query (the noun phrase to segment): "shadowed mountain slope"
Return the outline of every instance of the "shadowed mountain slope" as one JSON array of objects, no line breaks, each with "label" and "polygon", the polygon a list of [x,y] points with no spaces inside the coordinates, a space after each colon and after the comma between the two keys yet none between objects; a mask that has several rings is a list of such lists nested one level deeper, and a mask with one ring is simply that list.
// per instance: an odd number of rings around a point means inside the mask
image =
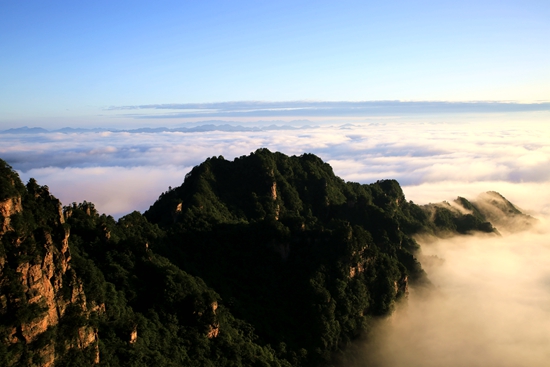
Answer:
[{"label": "shadowed mountain slope", "polygon": [[163,194],[144,216],[168,232],[167,242],[157,250],[185,270],[202,278],[219,293],[236,315],[254,326],[262,343],[283,344],[286,350],[308,352],[306,362],[314,365],[329,360],[333,352],[340,350],[367,328],[371,317],[387,314],[395,301],[406,294],[409,281],[429,284],[422,269],[413,254],[418,244],[409,236],[426,229],[429,224],[428,217],[420,207],[406,201],[399,184],[393,180],[379,181],[370,185],[347,183],[335,176],[330,166],[311,154],[291,157],[262,149],[229,162],[222,157],[210,158],[190,172],[182,185]]}]

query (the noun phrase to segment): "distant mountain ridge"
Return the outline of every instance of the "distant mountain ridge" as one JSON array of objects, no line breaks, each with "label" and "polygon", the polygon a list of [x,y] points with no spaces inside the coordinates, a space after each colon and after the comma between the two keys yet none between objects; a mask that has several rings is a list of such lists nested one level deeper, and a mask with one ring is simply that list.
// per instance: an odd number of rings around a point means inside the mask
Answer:
[{"label": "distant mountain ridge", "polygon": [[260,148],[249,155],[227,160],[221,156],[210,158],[190,171],[181,186],[163,192],[143,215],[135,211],[117,220],[98,213],[92,203],[75,203],[61,208],[59,201],[32,179],[25,187],[10,166],[0,160],[0,288],[0,364],[7,366],[29,365],[114,366],[331,366],[345,363],[347,346],[360,335],[368,334],[374,318],[389,314],[398,300],[406,298],[410,286],[431,288],[431,283],[415,256],[419,247],[413,237],[421,233],[444,236],[482,232],[497,236],[508,223],[535,223],[533,218],[524,214],[498,193],[491,192],[471,202],[461,197],[453,202],[420,206],[406,200],[397,180],[383,180],[367,185],[345,181],[334,175],[331,167],[312,153],[294,157]]},{"label": "distant mountain ridge", "polygon": [[500,234],[498,228],[505,232],[516,232],[532,228],[538,221],[529,215],[523,213],[504,197],[500,194],[494,191],[491,191],[480,194],[476,199],[470,201],[462,197],[458,197],[452,202],[445,202],[423,205],[422,207],[428,214],[431,222],[435,224],[434,230],[439,237],[443,237],[449,235],[455,235],[457,232],[461,234],[468,234],[475,231]]}]

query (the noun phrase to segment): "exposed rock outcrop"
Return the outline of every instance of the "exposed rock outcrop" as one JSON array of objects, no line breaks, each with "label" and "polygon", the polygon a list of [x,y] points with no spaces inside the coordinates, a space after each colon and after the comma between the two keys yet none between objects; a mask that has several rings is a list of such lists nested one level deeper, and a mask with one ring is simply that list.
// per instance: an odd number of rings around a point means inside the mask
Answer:
[{"label": "exposed rock outcrop", "polygon": [[4,200],[0,202],[0,214],[2,217],[2,226],[0,231],[0,235],[2,235],[6,232],[12,227],[10,225],[11,221],[11,216],[17,213],[21,212],[22,208],[21,203],[21,197],[12,197]]},{"label": "exposed rock outcrop", "polygon": [[[211,339],[215,338],[219,336],[220,329],[220,325],[216,318],[215,318],[213,322],[209,326],[207,333],[207,338]],[[216,316],[216,311],[218,307],[218,303],[216,301],[211,304],[212,315]]]},{"label": "exposed rock outcrop", "polygon": [[132,330],[130,334],[130,338],[129,343],[131,344],[135,344],[137,342],[138,336],[137,325],[135,325]]}]

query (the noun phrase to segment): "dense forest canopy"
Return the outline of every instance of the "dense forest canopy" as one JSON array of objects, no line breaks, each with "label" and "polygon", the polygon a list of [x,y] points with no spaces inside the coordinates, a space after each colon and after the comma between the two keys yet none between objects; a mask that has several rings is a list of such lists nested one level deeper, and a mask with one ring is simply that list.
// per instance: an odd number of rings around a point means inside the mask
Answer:
[{"label": "dense forest canopy", "polygon": [[[407,295],[409,286],[430,287],[430,282],[414,254],[420,248],[412,236],[421,233],[443,236],[481,232],[499,235],[488,219],[488,207],[459,197],[454,203],[419,206],[407,200],[396,180],[381,180],[369,185],[347,182],[334,175],[332,168],[315,155],[290,156],[263,149],[231,161],[215,156],[192,169],[181,186],[164,192],[145,213],[133,212],[117,220],[97,212],[92,202],[74,203],[64,206],[32,178],[25,187],[10,165],[0,160],[0,290],[0,361],[3,365],[86,366],[97,364],[107,366],[323,366],[335,365],[351,342],[369,331],[373,319],[390,313],[395,302]],[[497,193],[488,193],[488,203],[509,216],[522,216],[526,223],[532,221]]]}]

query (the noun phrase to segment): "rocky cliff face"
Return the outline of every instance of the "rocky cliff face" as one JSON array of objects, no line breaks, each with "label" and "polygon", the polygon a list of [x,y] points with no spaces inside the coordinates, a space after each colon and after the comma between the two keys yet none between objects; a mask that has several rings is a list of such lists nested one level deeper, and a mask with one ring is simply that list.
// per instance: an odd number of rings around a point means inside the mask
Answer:
[{"label": "rocky cliff face", "polygon": [[0,202],[0,214],[2,217],[2,223],[1,232],[2,234],[6,232],[10,229],[11,216],[18,213],[22,211],[21,201],[21,197],[17,196],[18,197],[14,197],[8,198]]},{"label": "rocky cliff face", "polygon": [[93,312],[101,312],[101,305],[88,305],[81,283],[71,268],[71,258],[68,243],[69,231],[64,222],[59,201],[49,194],[47,187],[38,186],[33,179],[25,188],[8,165],[1,167],[3,176],[9,178],[0,188],[0,197],[5,197],[0,203],[0,319],[0,352],[1,364],[6,366],[27,365],[51,366],[64,355],[74,350],[85,350],[94,362],[99,363],[97,330],[87,325],[87,321]]}]

